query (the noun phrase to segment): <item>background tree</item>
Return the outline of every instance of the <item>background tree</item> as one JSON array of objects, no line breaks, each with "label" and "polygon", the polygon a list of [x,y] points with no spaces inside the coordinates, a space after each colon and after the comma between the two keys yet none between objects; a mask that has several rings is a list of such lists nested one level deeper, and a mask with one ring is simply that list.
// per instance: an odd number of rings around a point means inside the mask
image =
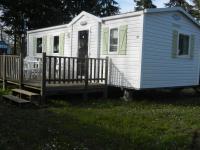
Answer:
[{"label": "background tree", "polygon": [[156,5],[153,4],[152,0],[134,0],[134,1],[136,4],[135,10],[138,11],[143,10],[149,8],[156,8]]},{"label": "background tree", "polygon": [[55,4],[56,0],[52,0],[47,3],[47,1],[33,0],[28,0],[24,1],[20,0],[2,0],[1,3],[2,13],[1,19],[3,23],[7,28],[5,32],[9,34],[10,35],[14,36],[14,54],[18,53],[17,52],[17,49],[22,49],[22,35],[25,34],[24,27],[25,29],[24,24],[25,20],[27,20],[27,25],[29,29],[34,29],[53,25],[60,24],[64,17],[64,14],[60,8],[60,3],[56,3]]},{"label": "background tree", "polygon": [[192,14],[199,22],[200,20],[200,0],[193,0],[194,5]]},{"label": "background tree", "polygon": [[169,2],[165,4],[167,8],[168,7],[181,7],[188,12],[190,12],[193,8],[193,6],[189,4],[186,0],[169,0]]},{"label": "background tree", "polygon": [[114,0],[99,0],[96,5],[96,11],[95,9],[94,14],[98,15],[96,16],[100,16],[102,17],[114,15],[118,13],[119,13],[119,7],[118,3]]},{"label": "background tree", "polygon": [[21,43],[22,37],[24,33],[24,23],[26,19],[27,27],[30,30],[46,27],[67,23],[71,20],[82,11],[86,11],[95,15],[100,16],[106,16],[113,15],[119,12],[119,8],[118,3],[114,0],[58,0],[1,0],[0,5],[1,11],[2,9],[2,14],[1,19],[4,25],[8,27],[7,33],[14,36],[14,46],[14,51],[16,54],[17,44]]},{"label": "background tree", "polygon": [[[200,9],[199,11],[200,7],[200,0],[188,0],[188,1],[186,0],[169,0],[169,2],[165,4],[167,8],[168,7],[181,7],[195,18],[198,20],[200,20]],[[191,2],[193,2],[194,5],[190,4],[189,1]]]}]

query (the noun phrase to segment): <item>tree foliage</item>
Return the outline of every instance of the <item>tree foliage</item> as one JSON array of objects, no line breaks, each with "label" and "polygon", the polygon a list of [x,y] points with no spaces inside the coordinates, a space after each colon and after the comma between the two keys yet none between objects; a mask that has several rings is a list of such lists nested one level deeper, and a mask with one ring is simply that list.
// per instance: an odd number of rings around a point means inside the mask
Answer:
[{"label": "tree foliage", "polygon": [[181,7],[190,14],[198,20],[200,20],[200,10],[199,12],[200,6],[200,0],[190,0],[191,3],[192,1],[194,4],[195,5],[190,4],[189,1],[186,0],[169,0],[169,2],[165,4],[167,8],[168,7]]},{"label": "tree foliage", "polygon": [[134,1],[136,4],[135,10],[137,11],[142,10],[149,8],[156,8],[156,5],[153,4],[152,0],[134,0]]},{"label": "tree foliage", "polygon": [[82,11],[86,11],[95,15],[100,16],[107,16],[115,14],[119,12],[119,8],[118,3],[114,0],[59,0],[0,0],[0,8],[2,12],[1,20],[5,26],[7,26],[9,30],[5,31],[11,35],[16,36],[16,38],[20,39],[22,34],[24,31],[24,22],[26,19],[27,26],[29,30],[57,25],[67,23],[71,20]]},{"label": "tree foliage", "polygon": [[165,4],[167,8],[168,7],[181,7],[188,12],[190,12],[192,10],[193,6],[189,4],[186,0],[169,0],[169,2]]},{"label": "tree foliage", "polygon": [[199,22],[200,18],[200,0],[193,0],[194,5],[192,14]]},{"label": "tree foliage", "polygon": [[70,0],[72,1],[66,0],[12,0],[2,0],[1,4],[0,5],[2,7],[3,11],[2,19],[5,24],[9,26],[9,25],[14,26],[21,25],[21,18],[22,14],[24,14],[26,19],[28,19],[28,25],[29,29],[34,29],[66,23],[70,21],[77,15],[82,11],[86,11],[95,15],[100,16],[107,16],[115,14],[119,12],[119,8],[118,3],[114,0]]}]

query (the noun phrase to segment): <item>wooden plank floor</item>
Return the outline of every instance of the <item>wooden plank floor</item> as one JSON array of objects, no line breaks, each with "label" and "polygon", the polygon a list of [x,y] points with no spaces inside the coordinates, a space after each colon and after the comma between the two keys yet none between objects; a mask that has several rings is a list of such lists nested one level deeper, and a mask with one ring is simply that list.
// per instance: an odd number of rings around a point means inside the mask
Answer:
[{"label": "wooden plank floor", "polygon": [[[47,95],[63,94],[70,93],[84,93],[86,91],[85,86],[85,84],[80,82],[76,83],[61,83],[49,84],[47,81],[46,87],[46,91]],[[100,83],[89,83],[88,86],[87,91],[88,93],[95,92],[99,92],[104,90],[105,89],[105,85]],[[32,82],[24,82],[24,86],[27,87],[34,89],[36,89],[40,90],[41,84],[40,82],[34,81],[36,82],[30,81]]]},{"label": "wooden plank floor", "polygon": [[[85,88],[85,84],[84,82],[64,83],[58,83],[58,82],[54,84],[49,84],[47,81],[46,86],[46,94],[51,96],[52,95],[61,95],[69,93],[83,93],[87,92],[88,93],[99,92],[103,92],[105,89],[105,84],[101,83],[88,83],[87,91]],[[37,90],[39,92],[41,89],[41,85],[40,81],[36,80],[35,81],[31,80],[32,81],[25,81],[23,82],[24,86],[25,87],[29,89]],[[13,82],[9,82],[13,84],[19,85],[19,83],[14,81]]]},{"label": "wooden plank floor", "polygon": [[[81,86],[79,87],[85,86],[85,83],[83,82],[77,82],[71,83],[73,82],[67,83],[68,82],[64,83],[57,83],[59,82],[55,83],[51,83],[50,85],[47,81],[46,86],[50,88],[54,87],[58,88],[56,87],[76,87]],[[41,83],[38,81],[25,81],[24,84],[27,85],[36,87],[40,88],[41,87]],[[95,83],[88,83],[88,86],[93,86],[97,87],[95,86],[101,86],[105,84],[101,83],[97,83],[93,82]]]}]

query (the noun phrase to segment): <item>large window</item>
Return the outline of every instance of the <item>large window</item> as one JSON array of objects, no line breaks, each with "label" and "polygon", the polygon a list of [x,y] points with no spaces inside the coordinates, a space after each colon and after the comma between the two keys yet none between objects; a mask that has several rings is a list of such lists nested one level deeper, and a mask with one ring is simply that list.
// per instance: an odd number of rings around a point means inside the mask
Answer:
[{"label": "large window", "polygon": [[116,28],[112,29],[110,31],[110,52],[117,52],[118,46],[118,29]]},{"label": "large window", "polygon": [[37,53],[42,53],[42,38],[37,38]]},{"label": "large window", "polygon": [[59,53],[59,36],[54,36],[53,50],[54,53]]},{"label": "large window", "polygon": [[179,34],[179,38],[178,51],[178,55],[181,56],[185,56],[189,55],[189,50],[190,40],[190,36],[188,35],[183,34]]}]

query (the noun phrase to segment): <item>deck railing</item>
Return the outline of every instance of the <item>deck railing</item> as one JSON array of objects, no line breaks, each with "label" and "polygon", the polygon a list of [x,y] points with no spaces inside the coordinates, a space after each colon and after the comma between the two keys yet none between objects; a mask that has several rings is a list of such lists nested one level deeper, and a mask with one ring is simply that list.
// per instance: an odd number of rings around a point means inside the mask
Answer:
[{"label": "deck railing", "polygon": [[46,57],[46,80],[49,84],[62,83],[78,83],[88,81],[88,83],[105,83],[106,78],[107,59],[95,58],[85,58],[67,57],[47,56]]},{"label": "deck railing", "polygon": [[87,89],[89,84],[96,83],[101,83],[105,85],[105,95],[107,95],[106,91],[107,91],[108,68],[108,58],[104,59],[98,58],[86,58],[68,57],[50,56],[46,56],[46,53],[43,53],[42,60],[42,70],[41,91],[41,95],[45,95],[47,83],[50,84],[67,84],[80,83],[84,84],[86,91]]},{"label": "deck railing", "polygon": [[0,55],[0,78],[3,82],[3,88],[5,88],[7,82],[11,82],[16,84],[22,87],[26,83],[30,81],[36,81],[41,83],[40,90],[41,88],[41,95],[44,99],[45,95],[47,84],[84,84],[86,91],[89,84],[97,83],[105,85],[105,89],[107,87],[108,71],[108,58],[103,59],[101,58],[86,58],[68,57],[50,56],[46,56],[46,53],[42,53],[41,65],[38,69],[38,71],[34,71],[36,75],[32,76],[30,72],[28,73],[24,66],[24,61],[22,55],[18,56],[12,55]]},{"label": "deck railing", "polygon": [[21,73],[22,73],[21,69],[22,61],[23,61],[21,57],[22,56],[8,55],[0,55],[0,78],[3,82],[3,88],[5,88],[6,81],[10,81],[11,82],[21,84],[22,80],[21,79]]}]

